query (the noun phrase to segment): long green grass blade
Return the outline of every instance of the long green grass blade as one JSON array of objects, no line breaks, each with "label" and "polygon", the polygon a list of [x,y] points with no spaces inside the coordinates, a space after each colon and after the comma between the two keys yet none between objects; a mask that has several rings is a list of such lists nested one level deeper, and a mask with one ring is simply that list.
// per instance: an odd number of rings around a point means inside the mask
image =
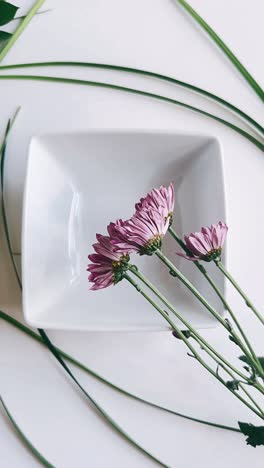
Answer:
[{"label": "long green grass blade", "polygon": [[252,76],[248,71],[242,64],[230,49],[217,34],[205,21],[187,2],[186,0],[177,0],[182,6],[196,21],[208,34],[219,47],[228,58],[242,75],[262,101],[264,101],[264,92],[261,87]]},{"label": "long green grass blade", "polygon": [[1,199],[1,210],[3,222],[4,231],[6,239],[9,255],[13,268],[17,281],[20,287],[22,287],[21,281],[19,276],[14,258],[12,254],[11,242],[9,234],[4,198],[4,166],[6,150],[7,139],[10,131],[14,123],[20,109],[19,107],[15,113],[12,119],[8,121],[0,147],[0,177]]},{"label": "long green grass blade", "polygon": [[264,144],[245,131],[229,122],[221,118],[202,110],[202,109],[189,105],[183,102],[160,95],[143,91],[136,89],[100,82],[91,81],[68,78],[60,77],[37,75],[0,75],[0,80],[15,80],[38,81],[83,85],[93,87],[97,87],[119,91],[143,96],[153,98],[179,106],[210,118],[228,127],[244,137],[262,151],[264,151]]},{"label": "long green grass blade", "polygon": [[33,455],[41,464],[47,468],[56,468],[52,464],[47,461],[46,459],[32,444],[22,431],[16,422],[9,410],[3,399],[0,394],[0,402],[9,420],[25,445]]},{"label": "long green grass blade", "polygon": [[193,85],[169,76],[145,70],[135,68],[106,64],[90,62],[62,61],[56,61],[52,62],[46,62],[24,63],[0,66],[0,71],[4,70],[37,67],[52,67],[65,66],[82,67],[102,69],[111,70],[142,75],[172,83],[185,88],[202,95],[218,103],[231,111],[251,125],[262,134],[264,134],[264,128],[250,116],[240,109],[222,98],[208,91]]},{"label": "long green grass blade", "polygon": [[15,31],[12,35],[7,43],[0,53],[0,62],[1,62],[14,44],[23,32],[32,19],[44,2],[46,0],[37,0],[34,4],[33,6],[25,17],[18,26]]}]

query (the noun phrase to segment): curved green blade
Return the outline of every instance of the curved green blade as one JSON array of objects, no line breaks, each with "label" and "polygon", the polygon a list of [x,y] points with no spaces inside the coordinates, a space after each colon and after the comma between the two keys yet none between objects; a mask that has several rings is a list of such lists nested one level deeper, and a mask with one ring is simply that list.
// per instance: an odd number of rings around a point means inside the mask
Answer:
[{"label": "curved green blade", "polygon": [[263,103],[264,99],[264,92],[261,87],[229,48],[217,34],[205,21],[187,2],[186,0],[177,0],[182,6],[197,22],[209,35],[229,59],[245,79],[251,87],[260,98]]},{"label": "curved green blade", "polygon": [[22,440],[25,445],[37,459],[41,464],[47,468],[55,468],[55,466],[48,462],[44,456],[36,449],[25,435],[20,428],[11,414],[1,395],[0,396],[0,402],[6,414],[14,428]]},{"label": "curved green blade", "polygon": [[73,84],[78,85],[83,85],[93,87],[97,87],[130,93],[152,98],[173,104],[195,112],[210,118],[232,129],[247,139],[263,152],[264,150],[264,144],[242,129],[223,119],[196,107],[190,105],[183,102],[160,95],[143,91],[136,89],[100,82],[60,77],[37,75],[0,75],[0,80],[15,80],[38,81]]},{"label": "curved green blade", "polygon": [[90,62],[62,61],[54,61],[52,62],[46,62],[24,63],[0,66],[0,70],[16,69],[36,67],[52,67],[65,66],[82,67],[102,69],[111,70],[130,73],[137,74],[161,80],[169,82],[193,91],[206,97],[218,103],[231,111],[257,129],[260,133],[264,134],[264,128],[250,116],[236,106],[220,97],[208,91],[194,85],[169,76],[149,71],[136,68],[100,63]]}]

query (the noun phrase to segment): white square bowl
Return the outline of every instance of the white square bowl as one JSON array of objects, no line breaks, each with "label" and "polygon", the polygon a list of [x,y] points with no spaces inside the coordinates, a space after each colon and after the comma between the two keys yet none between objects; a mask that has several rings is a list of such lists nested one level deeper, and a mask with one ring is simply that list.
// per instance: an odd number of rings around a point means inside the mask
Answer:
[{"label": "white square bowl", "polygon": [[[107,224],[118,218],[126,219],[133,214],[135,202],[151,188],[175,182],[176,202],[173,225],[181,236],[206,225],[225,219],[225,204],[222,159],[220,145],[216,139],[208,136],[149,130],[95,130],[85,133],[58,134],[33,137],[30,146],[24,200],[22,246],[23,304],[25,320],[34,327],[57,329],[105,331],[110,330],[130,331],[135,330],[167,330],[168,325],[136,291],[125,281],[101,291],[90,291],[87,279],[87,256],[92,250],[96,232],[105,233]],[[167,269],[155,256],[149,257],[134,256],[133,260],[175,305],[194,326],[201,328],[216,326],[215,320],[177,280],[169,275]],[[163,250],[223,315],[223,308],[205,280],[193,264],[174,255],[179,248],[168,233],[164,241]],[[218,276],[212,265],[206,265],[218,282],[220,290],[224,291],[224,279]]]}]

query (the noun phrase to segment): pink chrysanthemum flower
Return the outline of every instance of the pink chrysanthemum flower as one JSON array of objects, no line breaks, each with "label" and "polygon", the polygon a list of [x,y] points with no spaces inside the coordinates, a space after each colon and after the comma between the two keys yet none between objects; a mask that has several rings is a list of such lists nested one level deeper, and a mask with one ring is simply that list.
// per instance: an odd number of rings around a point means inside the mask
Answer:
[{"label": "pink chrysanthemum flower", "polygon": [[227,224],[220,222],[216,225],[212,225],[209,227],[203,227],[200,232],[192,233],[184,236],[186,246],[190,252],[194,256],[189,256],[182,253],[177,254],[187,259],[192,261],[203,260],[208,262],[214,260],[220,259],[222,250],[226,237],[228,229]]},{"label": "pink chrysanthemum flower", "polygon": [[96,237],[98,242],[93,245],[93,247],[96,253],[87,256],[92,263],[86,268],[90,273],[88,281],[94,283],[90,290],[97,290],[109,287],[110,285],[118,283],[123,277],[123,275],[128,266],[129,256],[127,252],[117,253],[114,246],[111,242],[110,237],[97,234]]},{"label": "pink chrysanthemum flower", "polygon": [[172,219],[172,215],[174,208],[175,197],[173,184],[172,183],[167,187],[162,186],[158,189],[153,189],[135,205],[136,211],[132,218],[126,221],[119,220],[115,223],[111,223],[108,227],[108,232],[112,240],[113,245],[115,245],[118,252],[137,252],[141,255],[145,254],[150,255],[162,246],[162,240],[167,231]]},{"label": "pink chrysanthemum flower", "polygon": [[161,247],[163,237],[166,233],[169,226],[169,216],[165,220],[164,214],[151,208],[147,210],[143,209],[141,210],[137,210],[135,214],[129,220],[125,221],[119,220],[115,223],[111,223],[108,227],[108,231],[117,252],[121,253],[128,252],[136,252],[142,255],[152,255],[155,251]]},{"label": "pink chrysanthemum flower", "polygon": [[168,187],[160,186],[159,189],[154,188],[145,197],[140,199],[140,201],[135,205],[136,211],[146,210],[151,209],[159,211],[165,219],[169,218],[171,222],[173,213],[175,201],[175,196],[174,187],[171,182]]}]

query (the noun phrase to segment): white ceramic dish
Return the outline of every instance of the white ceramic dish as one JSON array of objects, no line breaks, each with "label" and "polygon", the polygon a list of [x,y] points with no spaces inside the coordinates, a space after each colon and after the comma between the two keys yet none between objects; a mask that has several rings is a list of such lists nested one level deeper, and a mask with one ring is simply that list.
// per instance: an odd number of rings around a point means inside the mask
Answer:
[{"label": "white ceramic dish", "polygon": [[[96,232],[105,233],[108,222],[119,217],[127,218],[133,213],[134,203],[150,189],[173,181],[176,189],[175,225],[179,234],[196,230],[202,226],[225,219],[224,185],[221,150],[217,139],[208,136],[184,134],[162,131],[97,130],[83,133],[44,135],[33,138],[30,145],[24,201],[22,248],[23,300],[25,319],[31,326],[55,329],[106,331],[111,330],[167,330],[168,326],[131,286],[124,281],[113,287],[97,292],[90,291],[86,273],[87,256],[92,250]],[[200,328],[215,326],[215,321],[209,314],[178,281],[168,275],[166,268],[154,257],[137,257],[133,259],[160,288],[192,324]],[[164,243],[164,250],[206,297],[210,299],[222,315],[223,309],[212,293],[210,287],[192,263],[175,256],[178,247],[168,234]],[[224,281],[222,277],[217,279],[220,289],[224,290]]]}]

